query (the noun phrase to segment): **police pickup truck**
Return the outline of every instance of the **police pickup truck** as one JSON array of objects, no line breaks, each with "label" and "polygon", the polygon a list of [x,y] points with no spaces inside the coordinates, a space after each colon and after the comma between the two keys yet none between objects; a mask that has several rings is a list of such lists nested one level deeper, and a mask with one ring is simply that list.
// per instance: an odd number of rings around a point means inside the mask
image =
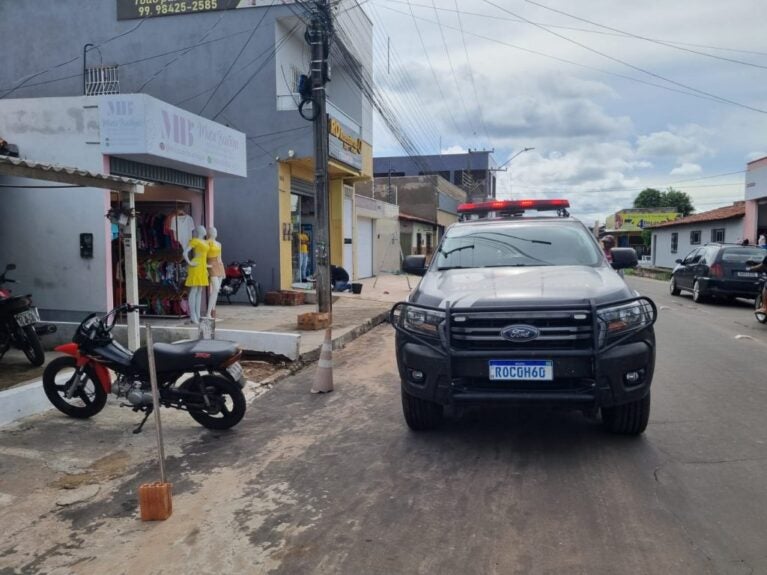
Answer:
[{"label": "police pickup truck", "polygon": [[[438,427],[448,406],[458,408],[471,404],[527,404],[565,407],[600,415],[605,428],[617,434],[638,435],[646,429],[650,412],[650,391],[655,361],[656,304],[631,289],[616,271],[638,265],[635,250],[614,248],[610,264],[592,233],[579,221],[568,216],[568,200],[538,200],[492,201],[458,206],[461,221],[449,227],[429,263],[424,256],[407,256],[403,266],[405,272],[424,276],[407,301],[394,305],[390,320],[396,331],[396,348],[404,416],[409,428],[418,431]],[[527,215],[531,211],[553,211],[556,215]]]}]

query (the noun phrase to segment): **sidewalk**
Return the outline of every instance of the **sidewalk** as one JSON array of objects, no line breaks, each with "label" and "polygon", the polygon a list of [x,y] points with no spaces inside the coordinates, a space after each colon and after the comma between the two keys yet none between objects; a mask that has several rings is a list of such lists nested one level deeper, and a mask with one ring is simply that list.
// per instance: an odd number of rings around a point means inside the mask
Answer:
[{"label": "sidewalk", "polygon": [[[216,338],[236,341],[249,354],[300,364],[317,360],[326,331],[298,331],[297,326],[297,315],[317,310],[315,304],[296,306],[276,306],[237,304],[230,305],[224,303],[217,305]],[[370,278],[360,281],[363,285],[362,294],[334,294],[332,336],[334,349],[339,349],[387,319],[392,304],[407,298],[409,292],[407,275],[384,275],[377,278]],[[22,354],[11,351],[0,362],[0,426],[46,409],[50,407],[43,393],[41,379],[43,367],[33,368]],[[178,320],[150,319],[150,325],[158,327],[155,337],[156,341],[173,341],[196,338],[198,334],[197,328]],[[46,337],[45,342],[47,348],[70,341],[76,324],[60,324],[58,333]],[[124,336],[124,326],[117,325],[114,332],[119,339]],[[57,356],[56,352],[46,351],[46,363]],[[413,289],[417,284],[418,278],[410,276],[409,281]]]}]

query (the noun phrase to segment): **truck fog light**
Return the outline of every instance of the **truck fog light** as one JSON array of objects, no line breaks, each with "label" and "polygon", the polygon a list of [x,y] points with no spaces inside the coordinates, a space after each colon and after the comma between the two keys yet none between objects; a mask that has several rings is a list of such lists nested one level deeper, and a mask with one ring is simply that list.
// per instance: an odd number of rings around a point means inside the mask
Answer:
[{"label": "truck fog light", "polygon": [[635,385],[640,383],[643,378],[643,374],[644,370],[634,371],[628,372],[624,374],[624,379],[627,385]]},{"label": "truck fog light", "polygon": [[415,382],[421,382],[425,379],[425,375],[422,371],[418,370],[411,370],[411,379]]}]

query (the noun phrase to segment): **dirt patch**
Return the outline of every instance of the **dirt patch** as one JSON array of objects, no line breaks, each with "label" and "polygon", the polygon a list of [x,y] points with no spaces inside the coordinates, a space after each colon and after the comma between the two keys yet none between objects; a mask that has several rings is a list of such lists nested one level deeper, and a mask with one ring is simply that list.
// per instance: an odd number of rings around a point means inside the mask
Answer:
[{"label": "dirt patch", "polygon": [[128,452],[122,450],[101,458],[90,465],[85,471],[72,474],[65,474],[52,483],[50,486],[61,489],[75,489],[85,485],[101,483],[124,475],[124,471],[128,468],[131,462]]},{"label": "dirt patch", "polygon": [[277,372],[284,369],[288,366],[288,363],[272,362],[256,360],[246,360],[241,362],[245,375],[247,379],[256,383],[259,383],[265,380]]}]

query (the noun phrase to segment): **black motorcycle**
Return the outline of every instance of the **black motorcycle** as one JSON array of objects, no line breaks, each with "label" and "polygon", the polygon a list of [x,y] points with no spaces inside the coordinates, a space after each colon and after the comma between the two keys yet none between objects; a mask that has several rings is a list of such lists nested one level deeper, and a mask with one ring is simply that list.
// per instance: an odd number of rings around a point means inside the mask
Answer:
[{"label": "black motorcycle", "polygon": [[240,288],[244,285],[249,302],[253,306],[258,306],[260,301],[263,299],[263,295],[260,284],[253,279],[253,270],[256,264],[251,259],[244,262],[232,262],[226,268],[225,273],[225,277],[220,287],[219,293],[219,297],[226,297],[228,303],[231,304],[231,297],[237,294]]},{"label": "black motorcycle", "polygon": [[47,324],[41,324],[37,309],[32,304],[31,295],[21,296],[12,296],[10,291],[1,287],[6,283],[15,283],[15,280],[6,277],[7,272],[16,270],[15,264],[8,264],[0,277],[0,359],[12,346],[22,351],[33,366],[39,366],[44,363],[45,357],[39,336],[56,331],[56,326]]},{"label": "black motorcycle", "polygon": [[[112,331],[116,314],[124,312],[130,313],[146,307],[122,304],[102,317],[92,314],[85,318],[76,331],[72,342],[54,349],[67,355],[50,361],[43,375],[43,388],[48,398],[55,407],[67,415],[76,418],[89,418],[104,409],[109,392],[128,401],[120,404],[145,413],[145,417],[133,432],[138,434],[154,408],[150,384],[147,348],[142,347],[132,353],[113,338]],[[162,406],[188,411],[191,417],[209,429],[228,429],[237,424],[245,415],[246,403],[242,389],[245,382],[243,371],[239,361],[242,352],[234,343],[214,340],[197,340],[170,344],[155,343],[154,350],[159,392],[159,401]],[[117,375],[112,381],[110,370]]]}]

